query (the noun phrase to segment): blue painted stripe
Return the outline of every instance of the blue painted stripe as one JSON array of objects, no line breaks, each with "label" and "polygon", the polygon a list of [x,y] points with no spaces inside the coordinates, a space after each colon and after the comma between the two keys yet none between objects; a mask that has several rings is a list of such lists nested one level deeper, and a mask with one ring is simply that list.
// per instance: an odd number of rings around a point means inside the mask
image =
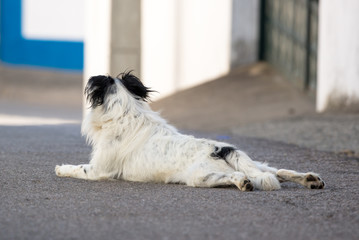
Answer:
[{"label": "blue painted stripe", "polygon": [[26,65],[39,66],[72,70],[83,70],[83,50],[84,46],[83,42],[52,41],[32,40],[24,39],[21,33],[21,0],[1,0],[1,22],[0,31],[1,35],[0,56],[1,60],[8,63]]}]

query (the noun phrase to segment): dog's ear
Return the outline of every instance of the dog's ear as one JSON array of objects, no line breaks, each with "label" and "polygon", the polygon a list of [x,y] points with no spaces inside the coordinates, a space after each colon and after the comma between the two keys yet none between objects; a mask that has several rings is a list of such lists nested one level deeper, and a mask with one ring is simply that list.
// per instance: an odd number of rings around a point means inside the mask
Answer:
[{"label": "dog's ear", "polygon": [[108,92],[108,91],[115,82],[113,78],[109,76],[100,75],[98,76],[94,76],[90,78],[87,84],[85,89],[85,93],[87,100],[90,104],[92,108],[94,108],[103,104],[104,102],[105,96]]},{"label": "dog's ear", "polygon": [[149,88],[143,85],[139,78],[130,73],[133,71],[128,71],[130,72],[124,72],[119,74],[117,77],[130,93],[137,99],[141,99],[146,102],[149,98],[149,93],[154,91]]}]

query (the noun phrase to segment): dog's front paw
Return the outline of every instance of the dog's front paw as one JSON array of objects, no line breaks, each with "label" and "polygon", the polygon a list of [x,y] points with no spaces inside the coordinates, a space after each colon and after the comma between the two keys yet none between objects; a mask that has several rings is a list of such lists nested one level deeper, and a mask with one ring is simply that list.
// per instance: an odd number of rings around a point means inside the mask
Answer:
[{"label": "dog's front paw", "polygon": [[65,177],[65,173],[64,172],[63,166],[56,165],[55,170],[56,175],[60,177]]},{"label": "dog's front paw", "polygon": [[56,164],[55,171],[55,172],[57,176],[61,176],[61,170],[60,172],[61,166],[57,165]]},{"label": "dog's front paw", "polygon": [[314,189],[323,189],[325,185],[324,181],[320,178],[318,174],[310,172],[308,173],[306,173],[304,177],[304,181],[303,185],[307,187],[307,188]]}]

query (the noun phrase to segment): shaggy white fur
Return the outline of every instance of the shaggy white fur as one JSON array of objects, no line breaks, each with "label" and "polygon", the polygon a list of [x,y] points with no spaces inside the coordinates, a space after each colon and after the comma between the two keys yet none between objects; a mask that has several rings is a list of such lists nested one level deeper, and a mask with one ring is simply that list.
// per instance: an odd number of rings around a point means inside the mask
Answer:
[{"label": "shaggy white fur", "polygon": [[146,100],[150,91],[134,76],[130,73],[124,73],[115,78],[107,76],[97,76],[90,79],[85,90],[88,99],[91,104],[91,108],[82,125],[82,133],[93,148],[90,164],[56,166],[55,171],[57,176],[78,178],[91,180],[110,179],[122,179],[130,181],[176,183],[181,183],[196,187],[211,187],[229,185],[234,185],[243,191],[250,191],[254,189],[273,190],[280,188],[280,182],[289,181],[298,183],[312,189],[324,188],[324,183],[316,173],[300,173],[289,170],[278,170],[262,163],[251,160],[246,154],[230,144],[206,139],[198,139],[188,135],[181,134],[156,113],[151,110]]}]

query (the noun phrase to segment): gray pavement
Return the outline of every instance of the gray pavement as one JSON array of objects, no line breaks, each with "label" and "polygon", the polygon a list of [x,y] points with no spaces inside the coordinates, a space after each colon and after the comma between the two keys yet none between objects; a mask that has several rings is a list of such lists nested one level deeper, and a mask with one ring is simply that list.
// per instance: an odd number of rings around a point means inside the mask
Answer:
[{"label": "gray pavement", "polygon": [[[164,115],[187,133],[233,143],[246,152],[256,160],[269,162],[273,166],[304,171],[315,171],[321,174],[327,185],[325,190],[311,190],[286,182],[281,190],[269,192],[257,191],[245,193],[233,188],[191,188],[183,185],[127,182],[122,180],[90,182],[81,180],[58,178],[54,173],[54,165],[64,163],[79,164],[88,162],[90,150],[81,136],[79,124],[66,124],[31,126],[0,126],[0,239],[286,239],[356,239],[359,234],[359,158],[354,154],[338,154],[344,147],[356,151],[357,147],[358,116],[354,114],[324,115],[314,115],[312,101],[280,80],[280,76],[265,66],[261,65],[246,69],[240,69],[221,79],[178,94],[152,104],[155,109],[162,108]],[[81,92],[81,84],[65,80],[67,84],[59,88],[49,85],[46,89],[48,96],[59,89],[68,99],[62,104],[51,98],[44,105],[41,100],[33,105],[39,112],[29,110],[28,116],[57,117],[79,119],[79,115],[70,115],[82,110],[76,102],[79,97],[75,94],[67,94],[66,88],[70,88],[75,92]],[[0,114],[19,115],[28,105],[27,96],[34,96],[37,87],[24,89],[20,83],[15,88],[28,93],[13,99],[0,94]],[[53,74],[24,70],[30,80],[41,74]],[[263,100],[256,102],[253,94]],[[70,78],[82,79],[76,74]],[[273,84],[280,90],[277,95]],[[56,107],[62,108],[62,112],[56,111]],[[53,79],[60,75],[54,72]],[[204,99],[211,99],[208,105]],[[50,110],[43,114],[42,109]],[[267,88],[262,90],[261,83]],[[7,87],[8,81],[2,81]],[[60,74],[61,79],[67,77]],[[282,93],[285,87],[287,93]]]},{"label": "gray pavement", "polygon": [[[82,74],[74,72],[62,72],[11,66],[5,66],[0,64],[0,125],[29,124],[53,123],[55,118],[59,122],[80,122],[82,117]],[[13,116],[19,117],[16,121]]]},{"label": "gray pavement", "polygon": [[330,113],[328,114],[315,114],[275,120],[252,124],[247,124],[244,126],[233,128],[231,133],[244,136],[268,139],[297,145],[309,148],[313,148],[317,150],[335,152],[341,154],[347,154],[359,157],[359,114],[339,114]]},{"label": "gray pavement", "polygon": [[157,101],[152,104],[153,109],[161,111],[163,116],[176,126],[182,129],[190,129],[198,131],[210,132],[214,131],[231,132],[236,128],[245,126],[249,124],[260,123],[293,117],[310,115],[315,113],[314,100],[295,88],[277,72],[267,64],[261,63],[235,69],[229,74],[213,81],[179,92],[168,98]]},{"label": "gray pavement", "polygon": [[[343,157],[331,153],[318,151],[266,140],[233,136],[228,136],[227,141],[236,144],[246,151],[256,160],[265,160],[281,168],[289,168],[304,171],[314,170],[320,173],[327,183],[327,188],[323,190],[311,190],[288,183],[280,190],[271,192],[256,191],[252,192],[241,192],[234,188],[192,188],[181,185],[172,185],[148,183],[137,183],[121,181],[106,181],[94,182],[72,179],[57,178],[54,173],[54,165],[62,163],[80,164],[87,161],[90,150],[80,135],[80,125],[57,125],[51,126],[1,127],[0,150],[1,187],[0,194],[0,239],[286,239],[357,239],[359,219],[358,199],[359,187],[358,159]],[[222,136],[198,134],[202,137],[222,138]]]}]

